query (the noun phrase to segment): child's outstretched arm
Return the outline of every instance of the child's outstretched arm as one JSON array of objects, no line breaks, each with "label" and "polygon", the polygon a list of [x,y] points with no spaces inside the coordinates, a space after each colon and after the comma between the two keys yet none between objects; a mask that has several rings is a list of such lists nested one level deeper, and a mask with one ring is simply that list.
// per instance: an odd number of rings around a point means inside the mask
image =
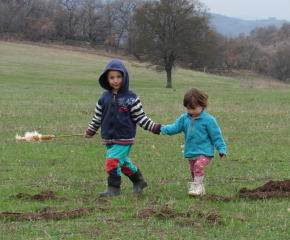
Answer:
[{"label": "child's outstretched arm", "polygon": [[172,135],[177,134],[183,131],[184,131],[184,126],[183,122],[184,122],[183,116],[180,117],[176,120],[175,121],[172,125],[168,125],[164,126],[162,124],[161,131],[163,135],[169,134],[167,135]]},{"label": "child's outstretched arm", "polygon": [[130,111],[131,117],[133,121],[134,122],[146,130],[150,131],[155,134],[158,134],[159,136],[160,132],[161,124],[160,124],[154,122],[149,118],[148,118],[143,110],[142,104],[139,98],[140,97],[137,97],[134,102],[131,106]]},{"label": "child's outstretched arm", "polygon": [[101,126],[102,114],[102,108],[98,101],[95,108],[95,113],[93,118],[86,131],[84,136],[87,138],[92,138],[96,133]]}]

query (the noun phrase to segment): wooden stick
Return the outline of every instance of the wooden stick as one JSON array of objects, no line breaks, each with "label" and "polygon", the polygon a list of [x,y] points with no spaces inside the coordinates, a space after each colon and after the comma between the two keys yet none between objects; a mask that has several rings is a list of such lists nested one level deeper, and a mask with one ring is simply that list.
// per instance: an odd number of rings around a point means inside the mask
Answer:
[{"label": "wooden stick", "polygon": [[[71,135],[66,135],[58,136],[54,136],[54,138],[61,137],[65,137],[78,136],[84,136],[84,134],[75,134]],[[96,134],[98,134],[97,132]]]},{"label": "wooden stick", "polygon": [[40,142],[42,140],[53,140],[54,138],[63,137],[80,136],[84,136],[84,134],[80,134],[66,135],[57,136],[51,135],[42,135],[35,132],[36,133],[31,133],[27,134],[26,132],[25,137],[21,137],[18,135],[16,135],[16,140],[25,140],[29,142],[33,141]]},{"label": "wooden stick", "polygon": [[40,139],[43,140],[52,140],[54,137],[54,135],[42,135]]},{"label": "wooden stick", "polygon": [[75,134],[71,135],[66,135],[58,136],[54,136],[54,138],[61,137],[65,137],[78,136],[84,136],[84,134]]}]

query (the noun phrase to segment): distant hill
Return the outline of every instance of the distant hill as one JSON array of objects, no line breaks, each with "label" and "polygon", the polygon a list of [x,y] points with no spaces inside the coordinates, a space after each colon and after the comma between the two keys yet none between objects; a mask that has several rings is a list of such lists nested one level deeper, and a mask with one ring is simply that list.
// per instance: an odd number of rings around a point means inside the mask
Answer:
[{"label": "distant hill", "polygon": [[275,25],[279,28],[281,27],[284,22],[286,22],[290,23],[289,21],[285,20],[279,20],[275,18],[264,19],[258,20],[244,20],[236,18],[233,18],[225,16],[218,14],[211,14],[212,16],[212,21],[213,25],[217,31],[223,35],[228,36],[229,36],[231,33],[233,37],[239,36],[240,33],[244,33],[244,36],[249,35],[250,31],[254,29],[256,27],[266,27],[270,25]]}]

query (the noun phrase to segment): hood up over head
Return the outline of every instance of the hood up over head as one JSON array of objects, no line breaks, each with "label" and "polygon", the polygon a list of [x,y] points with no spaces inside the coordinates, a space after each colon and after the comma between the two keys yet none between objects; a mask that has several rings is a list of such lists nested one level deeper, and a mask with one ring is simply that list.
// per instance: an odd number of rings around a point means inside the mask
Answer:
[{"label": "hood up over head", "polygon": [[123,80],[122,85],[118,92],[119,93],[126,93],[129,89],[129,75],[126,68],[124,64],[121,60],[117,59],[113,59],[107,64],[104,70],[99,79],[99,83],[103,89],[111,91],[112,89],[107,79],[107,71],[110,70],[117,70],[123,72]]}]

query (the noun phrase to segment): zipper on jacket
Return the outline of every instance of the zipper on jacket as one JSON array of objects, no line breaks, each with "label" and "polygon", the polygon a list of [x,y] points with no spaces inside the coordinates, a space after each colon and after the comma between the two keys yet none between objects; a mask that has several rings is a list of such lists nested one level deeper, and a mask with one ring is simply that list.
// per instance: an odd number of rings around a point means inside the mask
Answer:
[{"label": "zipper on jacket", "polygon": [[193,117],[192,116],[192,121],[191,126],[192,124],[191,129],[191,133],[193,130],[193,126],[194,120],[199,119],[199,116],[195,118]]},{"label": "zipper on jacket", "polygon": [[193,130],[193,126],[194,118],[192,118],[192,122],[191,125],[192,123],[191,129],[191,133]]},{"label": "zipper on jacket", "polygon": [[114,119],[115,100],[116,96],[117,95],[113,94],[113,98],[111,103],[110,112],[111,118],[110,116],[109,124],[110,130],[108,131],[108,135],[110,139],[110,140],[114,138],[114,127],[113,123]]}]

